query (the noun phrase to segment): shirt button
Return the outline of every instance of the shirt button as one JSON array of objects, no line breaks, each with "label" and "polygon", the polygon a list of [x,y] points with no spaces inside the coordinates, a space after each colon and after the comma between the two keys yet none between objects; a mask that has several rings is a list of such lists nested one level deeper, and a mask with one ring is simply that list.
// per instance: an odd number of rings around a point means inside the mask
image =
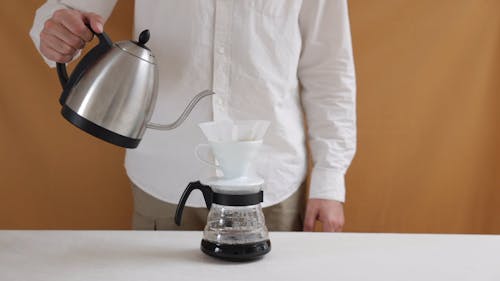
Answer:
[{"label": "shirt button", "polygon": [[217,51],[218,51],[219,54],[224,54],[225,52],[225,48],[223,47],[219,47]]},{"label": "shirt button", "polygon": [[223,100],[222,99],[218,99],[217,102],[218,105],[221,106],[223,105]]}]

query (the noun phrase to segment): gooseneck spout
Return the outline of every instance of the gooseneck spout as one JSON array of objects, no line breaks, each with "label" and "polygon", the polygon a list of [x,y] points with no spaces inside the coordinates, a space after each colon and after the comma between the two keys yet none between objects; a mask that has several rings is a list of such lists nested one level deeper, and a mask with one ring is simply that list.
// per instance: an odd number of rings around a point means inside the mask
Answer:
[{"label": "gooseneck spout", "polygon": [[147,123],[145,127],[158,130],[171,130],[176,128],[182,124],[183,122],[188,116],[196,104],[202,99],[207,96],[215,94],[216,93],[210,90],[204,90],[196,95],[189,103],[185,110],[184,110],[179,118],[174,122],[170,124]]}]

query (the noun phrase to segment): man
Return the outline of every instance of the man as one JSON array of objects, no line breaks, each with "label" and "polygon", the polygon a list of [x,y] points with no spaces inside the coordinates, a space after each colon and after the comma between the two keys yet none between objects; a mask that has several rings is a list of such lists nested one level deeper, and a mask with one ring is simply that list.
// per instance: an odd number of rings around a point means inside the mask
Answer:
[{"label": "man", "polygon": [[[148,45],[155,55],[160,69],[159,97],[152,119],[155,123],[167,122],[174,119],[196,92],[210,87],[216,94],[210,99],[202,100],[181,127],[169,132],[147,130],[139,147],[126,153],[125,166],[133,185],[135,209],[134,216],[134,229],[174,229],[172,218],[175,205],[187,183],[201,177],[205,168],[192,155],[196,144],[205,142],[196,124],[204,121],[230,119],[264,119],[272,122],[264,141],[265,145],[255,166],[259,175],[265,179],[265,200],[263,204],[268,227],[272,230],[299,230],[312,231],[316,219],[322,222],[324,231],[340,231],[344,222],[342,203],[345,199],[345,173],[354,155],[356,138],[355,119],[355,78],[347,6],[347,0],[229,0],[185,1],[135,0],[135,36],[143,29],[151,30],[151,39]],[[92,34],[83,23],[89,23],[93,30],[100,33],[116,1],[62,0],[49,0],[37,12],[31,36],[48,64],[71,61],[82,47],[92,39]],[[304,123],[304,115],[313,161],[310,191],[304,218],[301,212],[307,166]],[[185,229],[200,229],[206,218],[206,211],[201,208],[192,208],[184,211],[184,222],[193,222]],[[203,207],[200,194],[192,194],[196,199],[188,202],[190,207]]]}]

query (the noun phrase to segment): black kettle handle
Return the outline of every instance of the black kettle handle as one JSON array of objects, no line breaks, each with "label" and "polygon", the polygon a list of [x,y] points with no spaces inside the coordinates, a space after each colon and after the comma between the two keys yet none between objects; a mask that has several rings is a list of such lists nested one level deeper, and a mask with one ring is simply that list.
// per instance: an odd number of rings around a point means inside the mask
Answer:
[{"label": "black kettle handle", "polygon": [[103,32],[99,34],[92,30],[89,24],[85,24],[99,40],[99,43],[86,54],[75,68],[69,79],[67,74],[66,63],[58,63],[56,64],[58,76],[63,89],[63,91],[59,100],[60,104],[63,105],[69,93],[69,89],[71,89],[76,82],[80,80],[80,79],[83,74],[88,68],[91,65],[102,55],[112,48],[113,44],[111,40],[107,34]]},{"label": "black kettle handle", "polygon": [[176,212],[175,215],[175,221],[176,225],[180,226],[182,217],[182,213],[185,206],[185,204],[189,196],[193,190],[198,189],[202,192],[207,208],[208,209],[210,209],[212,202],[213,196],[213,192],[211,188],[209,186],[201,184],[200,180],[195,182],[190,182],[187,187],[184,191],[177,206]]}]

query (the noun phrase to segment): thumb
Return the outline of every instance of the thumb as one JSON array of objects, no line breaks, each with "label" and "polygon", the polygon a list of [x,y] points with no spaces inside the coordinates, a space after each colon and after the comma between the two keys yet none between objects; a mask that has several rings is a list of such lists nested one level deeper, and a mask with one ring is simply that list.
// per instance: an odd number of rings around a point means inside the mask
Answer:
[{"label": "thumb", "polygon": [[89,23],[93,31],[99,34],[103,32],[103,27],[105,20],[99,15],[95,13],[89,13],[91,12],[87,13],[83,13],[83,15],[87,23]]}]

